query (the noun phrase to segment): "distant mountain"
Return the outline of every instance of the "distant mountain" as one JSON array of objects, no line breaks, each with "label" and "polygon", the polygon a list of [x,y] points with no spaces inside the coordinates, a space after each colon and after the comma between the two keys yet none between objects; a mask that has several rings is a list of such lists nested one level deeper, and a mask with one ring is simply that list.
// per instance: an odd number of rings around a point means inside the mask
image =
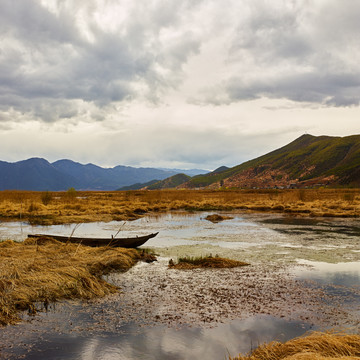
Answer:
[{"label": "distant mountain", "polygon": [[344,137],[316,136],[305,134],[289,144],[270,153],[228,169],[217,171],[219,169],[207,174],[194,176],[190,181],[180,186],[187,188],[217,188],[221,187],[250,188],[285,187],[300,187],[329,185],[360,186],[360,135],[356,135]]},{"label": "distant mountain", "polygon": [[229,168],[225,166],[222,166],[212,171],[210,174],[217,174],[225,171],[229,169]]},{"label": "distant mountain", "polygon": [[160,181],[161,180],[151,180],[151,181],[144,183],[137,183],[127,186],[122,187],[116,190],[120,191],[137,190],[144,189],[142,188],[147,188],[147,187]]},{"label": "distant mountain", "polygon": [[85,165],[69,160],[59,160],[52,164],[54,167],[63,173],[74,177],[79,181],[82,189],[101,190],[113,190],[123,186],[126,186],[141,182],[147,182],[154,179],[163,179],[174,174],[174,172],[170,170],[161,170],[153,168],[137,168],[125,166],[118,166],[111,168],[103,168],[90,163]]},{"label": "distant mountain", "polygon": [[50,164],[46,159],[37,158],[33,158],[26,160],[13,163],[0,161],[0,190],[12,189],[45,191],[43,190],[56,191],[66,190],[71,187],[80,190],[114,190],[124,186],[128,186],[137,183],[145,183],[154,179],[161,180],[175,175],[178,172],[170,169],[142,168],[137,168],[125,166],[118,166],[111,168],[103,168],[90,163],[85,165],[69,160],[60,160]]},{"label": "distant mountain", "polygon": [[149,190],[155,190],[166,189],[175,188],[179,186],[180,185],[185,183],[191,179],[191,177],[185,174],[181,173],[180,173],[165,179],[152,184],[146,187]]},{"label": "distant mountain", "polygon": [[172,168],[171,169],[163,168],[158,168],[161,170],[168,171],[170,170],[177,174],[183,173],[189,176],[195,176],[201,174],[206,174],[210,171],[202,169],[188,169],[188,170]]},{"label": "distant mountain", "polygon": [[13,189],[24,190],[34,190],[38,191],[43,190],[53,190],[55,191],[67,189],[70,187],[79,187],[78,179],[63,173],[50,164],[48,161],[40,158],[32,158],[27,160],[11,163],[0,161],[0,190],[9,190]]}]

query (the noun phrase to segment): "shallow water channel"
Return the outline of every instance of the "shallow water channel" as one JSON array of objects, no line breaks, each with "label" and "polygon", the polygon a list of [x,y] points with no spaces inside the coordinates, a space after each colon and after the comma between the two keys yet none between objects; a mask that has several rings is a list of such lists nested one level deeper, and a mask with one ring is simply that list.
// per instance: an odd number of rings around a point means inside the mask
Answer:
[{"label": "shallow water channel", "polygon": [[[53,304],[48,312],[42,312],[34,317],[24,316],[24,322],[0,330],[0,358],[13,359],[157,359],[222,359],[249,351],[265,341],[278,340],[284,341],[303,334],[309,330],[344,329],[354,333],[360,333],[360,221],[348,219],[301,218],[277,215],[225,213],[233,218],[215,224],[204,219],[209,213],[188,213],[177,212],[154,216],[148,216],[135,221],[83,224],[76,229],[74,236],[111,236],[118,232],[120,237],[145,234],[159,231],[158,235],[142,246],[154,250],[159,260],[153,264],[140,263],[125,274],[112,274],[106,279],[119,286],[123,291],[107,298],[89,302],[65,301]],[[167,268],[168,261],[184,255],[196,256],[209,254],[247,261],[251,266],[233,269],[179,271]],[[22,240],[30,233],[64,234],[70,235],[75,226],[31,226],[24,223],[4,223],[0,223],[0,240],[11,239]]]}]

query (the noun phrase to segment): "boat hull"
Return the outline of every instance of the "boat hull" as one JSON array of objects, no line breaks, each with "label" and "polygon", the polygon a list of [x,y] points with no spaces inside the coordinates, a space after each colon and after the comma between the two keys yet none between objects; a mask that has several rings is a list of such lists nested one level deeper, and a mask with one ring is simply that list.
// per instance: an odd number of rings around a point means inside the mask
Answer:
[{"label": "boat hull", "polygon": [[135,248],[144,244],[145,242],[154,237],[158,234],[158,232],[143,236],[132,237],[126,238],[97,238],[75,237],[61,236],[57,235],[43,234],[28,234],[28,238],[34,238],[49,237],[61,242],[67,243],[71,243],[80,244],[93,247],[105,246],[116,247],[131,248]]}]

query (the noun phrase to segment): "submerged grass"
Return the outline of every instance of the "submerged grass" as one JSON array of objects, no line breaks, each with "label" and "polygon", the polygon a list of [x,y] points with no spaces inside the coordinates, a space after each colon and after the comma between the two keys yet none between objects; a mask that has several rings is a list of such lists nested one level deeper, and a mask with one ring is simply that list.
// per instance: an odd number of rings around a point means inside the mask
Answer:
[{"label": "submerged grass", "polygon": [[336,359],[351,360],[360,358],[360,335],[353,335],[338,333],[326,333],[314,332],[309,335],[292,339],[285,343],[274,341],[260,346],[250,354],[244,356],[240,355],[237,357],[228,359],[235,360],[325,360]]},{"label": "submerged grass", "polygon": [[42,303],[45,307],[51,302],[65,298],[76,298],[89,299],[113,293],[117,291],[116,287],[104,281],[100,276],[113,271],[125,271],[134,265],[142,255],[134,249],[128,249],[104,247],[94,248],[73,244],[64,244],[49,238],[45,237],[39,240],[29,239],[22,243],[17,243],[10,240],[0,243],[0,325],[14,324],[20,320],[19,311],[28,310],[30,314],[36,312],[35,303]]},{"label": "submerged grass", "polygon": [[176,265],[171,259],[169,263],[169,268],[176,269],[182,269],[186,270],[198,268],[231,268],[250,265],[244,262],[226,258],[207,256],[205,257],[180,257]]}]

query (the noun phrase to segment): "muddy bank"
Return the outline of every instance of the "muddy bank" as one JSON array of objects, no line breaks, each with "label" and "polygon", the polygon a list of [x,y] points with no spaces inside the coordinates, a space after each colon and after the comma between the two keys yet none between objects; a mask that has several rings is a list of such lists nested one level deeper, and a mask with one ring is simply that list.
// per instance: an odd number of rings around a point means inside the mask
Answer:
[{"label": "muddy bank", "polygon": [[[272,331],[278,326],[276,338],[287,335],[286,339],[297,336],[310,329],[347,328],[357,334],[360,330],[360,287],[328,286],[306,280],[300,280],[294,277],[295,272],[293,267],[273,264],[257,264],[239,268],[227,269],[210,269],[180,270],[168,269],[168,258],[159,258],[159,261],[151,264],[141,263],[130,269],[127,273],[106,275],[106,280],[121,288],[121,292],[100,299],[83,302],[63,302],[52,304],[48,312],[39,313],[36,317],[23,313],[23,323],[16,326],[11,326],[0,332],[0,359],[19,359],[19,354],[28,359],[48,359],[48,351],[60,352],[64,358],[75,359],[94,349],[86,347],[89,342],[96,343],[99,352],[99,359],[116,359],[115,355],[103,357],[104,348],[114,348],[134,352],[132,359],[138,358],[137,347],[140,340],[144,353],[153,352],[153,358],[169,359],[169,354],[164,351],[164,347],[172,353],[181,345],[177,341],[178,336],[184,336],[181,342],[191,349],[192,344],[191,339],[195,332],[201,339],[201,343],[211,347],[209,337],[216,335],[217,346],[215,350],[221,353],[216,359],[226,355],[226,349],[234,347],[233,355],[250,350],[250,338],[253,344],[274,339],[265,334],[261,335],[259,328],[250,336],[246,327],[252,322],[259,324],[273,324],[267,331]],[[240,325],[246,328],[239,333],[245,338],[241,342],[230,329]],[[187,356],[182,348],[178,358],[187,359],[193,358],[193,352],[189,350]],[[221,331],[228,331],[234,338],[220,338]],[[170,337],[169,343],[159,345],[156,333],[160,339]],[[294,333],[286,327],[292,324],[297,324],[298,331]],[[66,349],[67,343],[76,348],[71,355]],[[301,266],[296,269],[308,270],[308,266]],[[156,355],[160,345],[162,357]],[[125,345],[122,341],[132,341]]]}]

